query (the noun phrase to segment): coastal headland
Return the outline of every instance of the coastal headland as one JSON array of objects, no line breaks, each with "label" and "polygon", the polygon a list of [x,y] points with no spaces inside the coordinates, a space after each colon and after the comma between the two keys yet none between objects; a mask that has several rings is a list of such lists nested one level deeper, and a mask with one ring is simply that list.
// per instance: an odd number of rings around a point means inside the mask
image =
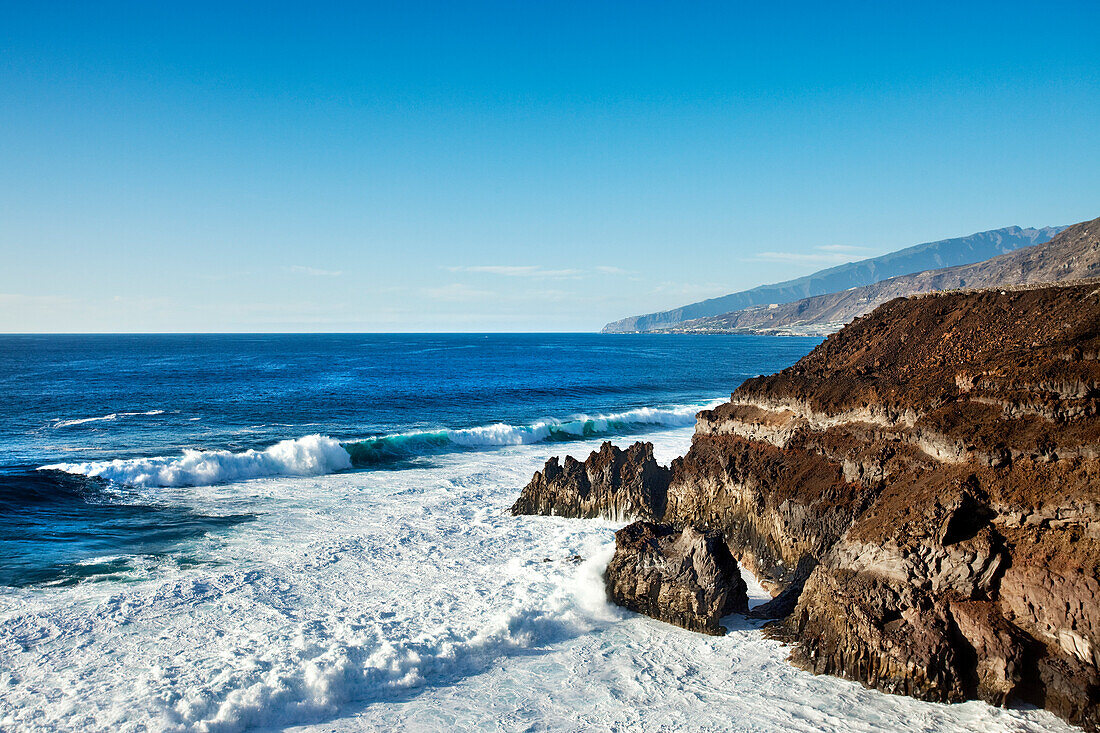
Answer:
[{"label": "coastal headland", "polygon": [[[813,672],[847,677],[884,691],[945,703],[978,698],[996,705],[1033,703],[1091,731],[1100,730],[1100,282],[1094,280],[1065,285],[960,291],[894,299],[846,326],[794,365],[775,374],[748,379],[724,404],[699,413],[691,450],[664,468],[644,443],[623,451],[608,444],[584,461],[551,459],[522,492],[513,513],[646,520],[646,526],[621,533],[607,582],[612,600],[666,621],[717,634],[718,617],[741,605],[725,569],[740,562],[776,597],[750,613],[773,619],[766,631],[791,644],[791,662]],[[705,540],[717,536],[725,542],[720,552]]]}]

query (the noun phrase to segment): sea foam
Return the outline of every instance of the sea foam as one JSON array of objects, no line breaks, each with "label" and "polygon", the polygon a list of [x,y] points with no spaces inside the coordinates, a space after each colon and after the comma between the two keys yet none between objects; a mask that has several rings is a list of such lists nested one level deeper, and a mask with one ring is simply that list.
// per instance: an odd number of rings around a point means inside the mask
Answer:
[{"label": "sea foam", "polygon": [[97,422],[110,422],[118,420],[121,417],[146,416],[152,416],[164,414],[164,410],[157,409],[143,412],[124,412],[112,413],[102,416],[55,421],[53,428],[62,428]]},{"label": "sea foam", "polygon": [[368,466],[392,460],[458,449],[482,449],[563,441],[571,441],[634,433],[649,429],[693,426],[696,413],[721,403],[713,401],[705,404],[693,404],[668,407],[646,407],[606,414],[593,415],[581,414],[562,419],[547,418],[525,425],[499,423],[469,428],[411,432],[369,438],[345,444],[355,466]]},{"label": "sea foam", "polygon": [[[0,593],[0,728],[7,730],[77,729],[93,731],[140,730],[218,733],[289,728],[317,733],[375,730],[731,730],[749,733],[872,733],[882,730],[1067,733],[1070,729],[1045,711],[996,709],[979,702],[945,706],[884,694],[838,678],[808,674],[786,663],[787,649],[761,635],[757,623],[733,615],[723,638],[696,634],[607,605],[601,573],[613,550],[615,522],[547,517],[513,517],[507,510],[523,482],[546,460],[546,444],[466,455],[457,452],[400,470],[344,473],[314,479],[272,478],[252,487],[228,486],[162,492],[160,498],[209,515],[232,505],[255,516],[250,522],[195,542],[176,557],[147,557],[120,578],[45,590],[21,588]],[[690,447],[690,427],[650,432],[658,460],[664,463]],[[574,447],[583,452],[599,447],[596,439]]]},{"label": "sea foam", "polygon": [[181,456],[125,459],[79,463],[61,463],[44,466],[39,470],[54,470],[108,479],[119,483],[137,486],[162,486],[166,487],[206,485],[257,478],[279,476],[314,476],[351,468],[351,457],[336,439],[315,434],[292,440],[281,441],[263,450],[249,450],[242,452],[185,450]]},{"label": "sea foam", "polygon": [[686,405],[668,408],[645,407],[622,412],[594,416],[580,415],[562,420],[548,419],[525,426],[498,424],[461,430],[447,431],[447,437],[456,444],[470,446],[521,445],[542,442],[549,440],[591,437],[645,426],[682,427],[694,424],[696,412],[719,403],[711,403],[706,405]]},{"label": "sea foam", "polygon": [[126,485],[172,487],[209,485],[249,479],[285,476],[316,476],[356,467],[366,467],[414,457],[467,449],[486,449],[560,441],[581,440],[636,432],[650,428],[671,428],[692,426],[698,411],[719,403],[640,408],[607,414],[591,415],[582,414],[563,419],[548,418],[525,425],[495,424],[466,428],[392,434],[343,443],[334,438],[318,434],[280,442],[265,449],[240,452],[185,450],[182,455],[53,464],[39,468],[102,478]]}]

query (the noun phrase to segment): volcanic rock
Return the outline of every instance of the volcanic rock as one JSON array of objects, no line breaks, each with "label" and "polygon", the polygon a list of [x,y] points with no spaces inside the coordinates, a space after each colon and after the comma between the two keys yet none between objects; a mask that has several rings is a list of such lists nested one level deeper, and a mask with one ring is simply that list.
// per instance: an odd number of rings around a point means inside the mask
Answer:
[{"label": "volcanic rock", "polygon": [[737,563],[718,532],[700,531],[690,526],[678,529],[666,524],[637,521],[616,533],[616,551],[606,570],[605,583],[609,599],[623,607],[690,630],[715,635],[727,633],[719,621],[722,617],[734,612],[747,613],[747,591]]},{"label": "volcanic rock", "polygon": [[653,457],[653,444],[637,442],[624,451],[606,441],[582,463],[568,455],[560,464],[557,457],[549,459],[541,472],[536,472],[511,509],[514,515],[536,514],[591,518],[595,517],[653,519],[662,516],[670,473],[669,469],[658,464]]}]

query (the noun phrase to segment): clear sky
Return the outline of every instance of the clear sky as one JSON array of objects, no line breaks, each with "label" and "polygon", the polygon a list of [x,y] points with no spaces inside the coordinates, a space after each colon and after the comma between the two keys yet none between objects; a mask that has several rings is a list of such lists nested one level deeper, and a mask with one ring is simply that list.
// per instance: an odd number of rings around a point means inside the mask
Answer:
[{"label": "clear sky", "polygon": [[315,0],[308,3],[0,2],[0,331],[487,331],[594,330],[610,319],[676,306],[921,242],[1001,227],[1068,224],[1100,215],[1100,2],[800,3],[399,2],[338,4]]}]

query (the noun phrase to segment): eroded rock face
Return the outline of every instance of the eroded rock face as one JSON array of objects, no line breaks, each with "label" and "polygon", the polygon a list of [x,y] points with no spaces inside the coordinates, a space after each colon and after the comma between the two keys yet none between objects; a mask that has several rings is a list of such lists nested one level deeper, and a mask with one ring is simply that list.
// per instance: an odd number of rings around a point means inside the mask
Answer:
[{"label": "eroded rock face", "polygon": [[747,613],[747,592],[737,564],[720,534],[712,531],[701,531],[689,526],[678,529],[666,524],[636,522],[616,532],[616,551],[606,570],[605,583],[609,599],[623,607],[690,630],[716,635],[724,634],[727,630],[719,623],[722,617],[734,612]]},{"label": "eroded rock face", "polygon": [[536,473],[512,508],[513,515],[528,514],[591,518],[596,517],[650,519],[659,518],[663,513],[670,471],[655,462],[652,443],[635,443],[624,451],[606,441],[582,463],[568,455],[561,463],[556,456],[548,460],[543,470]]},{"label": "eroded rock face", "polygon": [[[818,453],[802,449],[780,449],[773,445],[736,435],[697,432],[688,455],[674,461],[663,520],[675,524],[693,524],[723,532],[733,553],[762,584],[774,592],[784,590],[794,579],[800,562],[821,557],[843,533],[870,499],[865,487],[846,480],[840,467]],[[699,422],[705,421],[707,413],[700,413]]]},{"label": "eroded rock face", "polygon": [[[1027,291],[960,293],[890,303],[834,336],[790,370],[746,382],[729,403],[701,417],[706,435],[737,435],[776,447],[792,461],[799,451],[812,451],[862,488],[865,502],[818,560],[791,615],[774,632],[795,644],[792,661],[813,671],[845,676],[884,690],[942,702],[979,698],[1000,705],[1016,700],[1039,704],[1092,731],[1100,721],[1100,654],[1100,484],[1098,399],[1100,395],[1100,289],[1093,284]],[[766,502],[755,522],[781,539],[781,516]],[[672,492],[685,477],[675,474]]]},{"label": "eroded rock face", "polygon": [[[945,604],[926,594],[911,592],[871,574],[842,570],[823,572],[820,567],[808,581],[795,611],[786,624],[797,644],[791,660],[809,671],[844,676],[888,692],[942,702],[957,702],[970,698],[966,685],[969,667],[972,663],[952,641],[950,613]],[[807,639],[814,639],[812,644],[802,643]]]}]

